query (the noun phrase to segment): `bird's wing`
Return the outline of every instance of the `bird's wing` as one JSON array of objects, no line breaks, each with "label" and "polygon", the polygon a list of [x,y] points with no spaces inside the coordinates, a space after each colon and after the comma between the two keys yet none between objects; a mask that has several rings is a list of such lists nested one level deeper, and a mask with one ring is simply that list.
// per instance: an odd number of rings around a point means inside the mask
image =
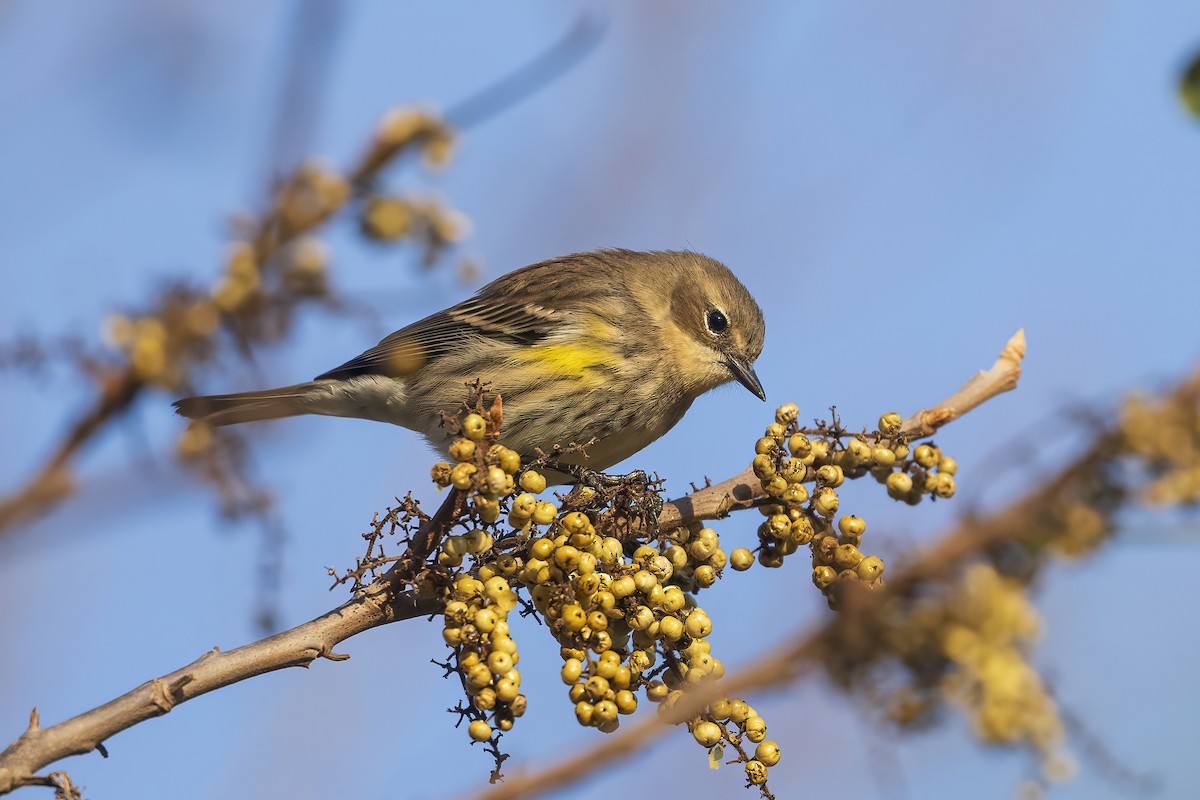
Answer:
[{"label": "bird's wing", "polygon": [[426,364],[445,355],[487,340],[526,345],[545,339],[563,319],[563,313],[531,303],[517,304],[500,300],[494,296],[480,296],[430,316],[389,335],[377,345],[339,367],[317,376],[316,380],[349,378],[358,375],[371,374],[402,378],[412,374]]}]

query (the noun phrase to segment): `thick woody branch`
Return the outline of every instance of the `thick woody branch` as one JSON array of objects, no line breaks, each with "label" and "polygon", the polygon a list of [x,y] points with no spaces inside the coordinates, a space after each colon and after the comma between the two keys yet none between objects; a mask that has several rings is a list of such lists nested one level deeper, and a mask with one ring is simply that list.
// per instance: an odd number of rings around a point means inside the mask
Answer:
[{"label": "thick woody branch", "polygon": [[420,599],[402,589],[440,539],[461,508],[461,494],[452,490],[437,512],[416,533],[409,551],[399,562],[340,607],[289,630],[230,651],[212,650],[184,667],[150,681],[101,706],[47,728],[41,727],[36,708],[26,731],[0,754],[0,795],[26,785],[46,784],[50,777],[37,775],[37,771],[63,758],[100,749],[111,736],[151,718],[166,714],[179,704],[212,691],[258,675],[289,667],[308,666],[317,659],[343,660],[348,657],[333,650],[342,641],[371,628],[436,612],[438,603]]},{"label": "thick woody branch", "polygon": [[[992,398],[1015,388],[1021,373],[1021,364],[1026,351],[1026,344],[1023,330],[1018,330],[1008,341],[992,367],[973,376],[953,395],[936,405],[913,414],[904,421],[900,435],[910,440],[930,437],[935,431]],[[666,503],[659,520],[662,529],[676,528],[693,521],[722,518],[732,511],[751,507],[762,494],[761,483],[748,466],[744,471],[729,479],[705,488],[685,497]]]}]

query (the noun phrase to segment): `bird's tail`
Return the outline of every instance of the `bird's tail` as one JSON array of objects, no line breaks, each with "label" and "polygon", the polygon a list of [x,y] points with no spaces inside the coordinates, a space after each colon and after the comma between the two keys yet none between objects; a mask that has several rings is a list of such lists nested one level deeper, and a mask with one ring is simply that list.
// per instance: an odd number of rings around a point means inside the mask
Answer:
[{"label": "bird's tail", "polygon": [[192,420],[203,421],[215,427],[246,422],[281,418],[310,413],[321,413],[313,408],[312,397],[316,384],[309,382],[275,389],[231,394],[190,397],[179,400],[173,403],[177,413]]}]

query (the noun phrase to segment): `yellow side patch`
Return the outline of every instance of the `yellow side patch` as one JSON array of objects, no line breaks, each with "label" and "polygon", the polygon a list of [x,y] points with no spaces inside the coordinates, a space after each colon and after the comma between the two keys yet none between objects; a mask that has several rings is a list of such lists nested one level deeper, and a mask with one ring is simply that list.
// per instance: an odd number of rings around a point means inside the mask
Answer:
[{"label": "yellow side patch", "polygon": [[593,342],[582,344],[557,344],[536,346],[520,349],[515,356],[526,362],[539,364],[555,375],[576,378],[582,380],[589,378],[598,379],[602,376],[589,372],[592,368],[609,364],[614,360],[613,352]]}]

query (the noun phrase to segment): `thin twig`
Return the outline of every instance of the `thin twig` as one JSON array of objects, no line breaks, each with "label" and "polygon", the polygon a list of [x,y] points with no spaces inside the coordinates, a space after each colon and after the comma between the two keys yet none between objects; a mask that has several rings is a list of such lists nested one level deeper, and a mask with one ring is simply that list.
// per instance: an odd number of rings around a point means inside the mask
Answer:
[{"label": "thin twig", "polygon": [[325,614],[289,630],[229,651],[213,649],[184,667],[150,681],[105,704],[51,727],[42,728],[35,708],[28,729],[0,754],[0,795],[44,779],[37,775],[38,770],[67,756],[84,754],[100,747],[114,735],[148,719],[166,714],[179,704],[209,692],[258,675],[289,667],[308,666],[316,659],[344,660],[346,656],[334,652],[335,645],[368,629],[437,612],[439,605],[403,590],[423,560],[418,549],[431,552],[462,505],[460,492],[451,491],[436,514],[420,527],[408,559],[400,561],[344,604]]}]

